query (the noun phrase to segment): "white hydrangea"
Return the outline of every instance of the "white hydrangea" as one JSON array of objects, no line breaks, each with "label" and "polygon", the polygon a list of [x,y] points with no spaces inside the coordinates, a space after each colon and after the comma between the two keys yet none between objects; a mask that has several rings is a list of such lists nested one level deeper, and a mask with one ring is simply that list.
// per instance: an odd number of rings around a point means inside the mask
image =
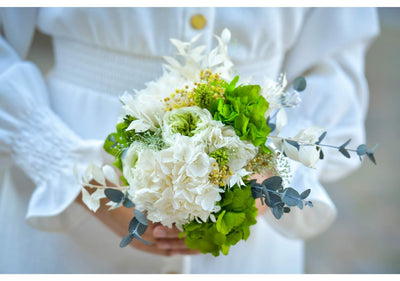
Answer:
[{"label": "white hydrangea", "polygon": [[210,217],[211,213],[219,211],[220,207],[215,204],[221,200],[220,192],[224,192],[217,185],[213,184],[209,181],[209,176],[213,168],[217,166],[215,159],[210,157],[199,147],[193,144],[192,139],[185,136],[177,135],[173,146],[160,151],[156,151],[146,148],[134,151],[137,147],[131,146],[128,151],[124,160],[124,176],[126,173],[130,188],[129,193],[131,194],[138,210],[143,211],[147,211],[147,218],[154,222],[160,222],[164,225],[171,227],[174,222],[178,228],[182,229],[182,225],[196,218],[205,222]]}]

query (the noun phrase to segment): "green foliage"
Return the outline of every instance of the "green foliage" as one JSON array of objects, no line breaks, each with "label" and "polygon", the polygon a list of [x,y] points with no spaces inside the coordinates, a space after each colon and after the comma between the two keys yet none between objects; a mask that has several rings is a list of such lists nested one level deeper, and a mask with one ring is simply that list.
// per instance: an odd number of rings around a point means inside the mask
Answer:
[{"label": "green foliage", "polygon": [[[161,150],[164,144],[161,133],[161,128],[154,131],[149,131],[137,133],[133,130],[126,131],[131,122],[135,120],[133,116],[126,115],[123,122],[119,123],[116,127],[116,131],[108,135],[104,143],[103,147],[106,152],[114,156],[115,160],[113,164],[117,167],[122,171],[122,158],[124,153],[134,141],[139,141],[154,148],[154,149]],[[121,180],[126,184],[127,184],[126,180],[122,175]]]},{"label": "green foliage", "polygon": [[249,140],[256,146],[264,145],[270,130],[265,117],[265,113],[269,106],[269,105],[265,98],[259,94],[261,87],[258,85],[248,85],[235,87],[239,77],[237,75],[234,80],[225,88],[225,101],[220,98],[215,100],[211,106],[210,111],[216,121],[218,120],[227,125],[233,126],[237,135],[243,140]]},{"label": "green foliage", "polygon": [[251,187],[249,183],[245,186],[240,187],[236,185],[222,194],[223,198],[220,202],[221,210],[216,216],[217,220],[216,222],[209,221],[205,223],[199,223],[194,220],[184,226],[184,231],[180,234],[182,238],[185,234],[185,242],[190,249],[197,249],[203,253],[210,253],[217,257],[221,253],[227,255],[231,246],[236,244],[241,240],[247,240],[250,234],[250,226],[256,224],[257,209],[255,206],[255,201],[252,196]]}]

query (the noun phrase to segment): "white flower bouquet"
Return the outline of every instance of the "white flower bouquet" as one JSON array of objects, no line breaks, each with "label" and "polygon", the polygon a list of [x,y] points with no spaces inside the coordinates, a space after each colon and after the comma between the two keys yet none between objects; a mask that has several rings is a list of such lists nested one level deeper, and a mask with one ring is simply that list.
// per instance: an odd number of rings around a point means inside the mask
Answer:
[{"label": "white flower bouquet", "polygon": [[[218,46],[208,54],[204,54],[205,46],[194,46],[198,36],[189,43],[171,39],[178,51],[181,60],[167,56],[162,77],[147,84],[145,89],[136,92],[132,95],[126,92],[121,97],[123,112],[115,131],[106,138],[103,148],[115,158],[114,166],[106,165],[102,167],[91,165],[81,179],[83,201],[93,212],[99,208],[99,199],[107,197],[111,208],[123,207],[134,208],[134,216],[129,226],[129,233],[121,242],[121,247],[127,246],[135,237],[147,243],[141,236],[145,231],[149,220],[170,227],[174,225],[181,230],[188,248],[218,256],[221,252],[226,255],[230,247],[250,235],[250,226],[256,223],[257,210],[254,200],[259,199],[270,207],[277,220],[292,207],[302,208],[306,205],[312,207],[312,202],[305,200],[310,193],[309,189],[300,194],[295,189],[288,187],[289,179],[287,157],[311,167],[323,156],[321,142],[326,133],[320,128],[311,127],[302,131],[291,140],[277,136],[287,122],[284,108],[296,106],[300,101],[298,92],[305,89],[306,83],[303,77],[295,79],[292,89],[286,90],[286,78],[282,74],[278,81],[267,80],[263,87],[243,82],[239,84],[239,76],[233,77],[233,64],[227,53],[227,45],[230,40],[230,32],[225,29],[218,39]],[[373,160],[373,150],[367,151],[366,146],[361,144],[356,151],[360,156],[366,154]],[[254,174],[273,175],[260,184],[250,178]],[[348,158],[346,143],[337,149]],[[112,183],[114,187],[106,186],[106,180]],[[88,190],[93,188],[97,190],[89,194]],[[119,177],[115,167],[122,173]]]}]

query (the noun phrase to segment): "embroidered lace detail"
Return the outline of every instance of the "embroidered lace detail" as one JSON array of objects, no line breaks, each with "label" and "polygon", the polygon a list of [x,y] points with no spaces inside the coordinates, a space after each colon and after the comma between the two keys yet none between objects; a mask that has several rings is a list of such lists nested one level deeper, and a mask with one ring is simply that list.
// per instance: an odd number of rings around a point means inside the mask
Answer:
[{"label": "embroidered lace detail", "polygon": [[17,165],[22,168],[25,173],[38,185],[43,182],[56,177],[60,177],[63,171],[72,171],[72,166],[77,156],[73,150],[81,140],[50,110],[46,108],[41,108],[35,110],[24,118],[24,122],[19,129],[19,134],[15,136],[14,143],[12,150],[14,160]]}]

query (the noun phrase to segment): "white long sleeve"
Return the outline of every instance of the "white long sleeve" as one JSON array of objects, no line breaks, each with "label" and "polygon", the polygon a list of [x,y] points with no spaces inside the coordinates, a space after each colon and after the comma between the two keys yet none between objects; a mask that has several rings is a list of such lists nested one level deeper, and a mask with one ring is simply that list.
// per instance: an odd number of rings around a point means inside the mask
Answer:
[{"label": "white long sleeve", "polygon": [[[366,51],[373,38],[378,34],[379,30],[377,15],[373,9],[317,9],[311,11],[293,47],[287,54],[282,70],[286,72],[289,82],[300,75],[305,77],[307,81],[307,90],[301,94],[302,102],[299,108],[288,110],[288,126],[282,131],[281,136],[294,137],[300,129],[313,125],[323,127],[328,133],[323,143],[339,146],[349,139],[353,139],[349,147],[354,147],[365,142],[365,131],[364,124],[368,103],[368,87],[364,71],[364,59]],[[351,159],[346,158],[335,149],[323,148],[325,158],[318,163],[316,170],[297,166],[291,185],[300,191],[310,188],[312,191],[308,199],[314,203],[314,208],[305,207],[302,211],[295,207],[278,222],[269,211],[265,217],[274,228],[287,237],[304,239],[312,237],[327,229],[335,219],[337,211],[333,203],[319,181],[331,181],[336,180],[348,174],[359,166],[360,162],[357,155],[352,155]]]},{"label": "white long sleeve", "polygon": [[[76,210],[68,208],[80,192],[80,186],[74,176],[73,167],[76,162],[81,174],[91,161],[99,165],[102,163],[102,141],[89,140],[85,141],[76,135],[50,108],[46,86],[39,70],[34,64],[22,60],[26,54],[34,31],[36,13],[35,9],[26,9],[15,14],[13,9],[1,10],[3,32],[6,38],[0,37],[0,165],[4,168],[13,165],[18,165],[32,181],[32,195],[27,209],[26,218],[29,224],[41,230],[56,231],[61,231],[66,229],[76,221]],[[6,40],[8,33],[11,37],[11,43]],[[13,36],[18,33],[18,37]]]}]

